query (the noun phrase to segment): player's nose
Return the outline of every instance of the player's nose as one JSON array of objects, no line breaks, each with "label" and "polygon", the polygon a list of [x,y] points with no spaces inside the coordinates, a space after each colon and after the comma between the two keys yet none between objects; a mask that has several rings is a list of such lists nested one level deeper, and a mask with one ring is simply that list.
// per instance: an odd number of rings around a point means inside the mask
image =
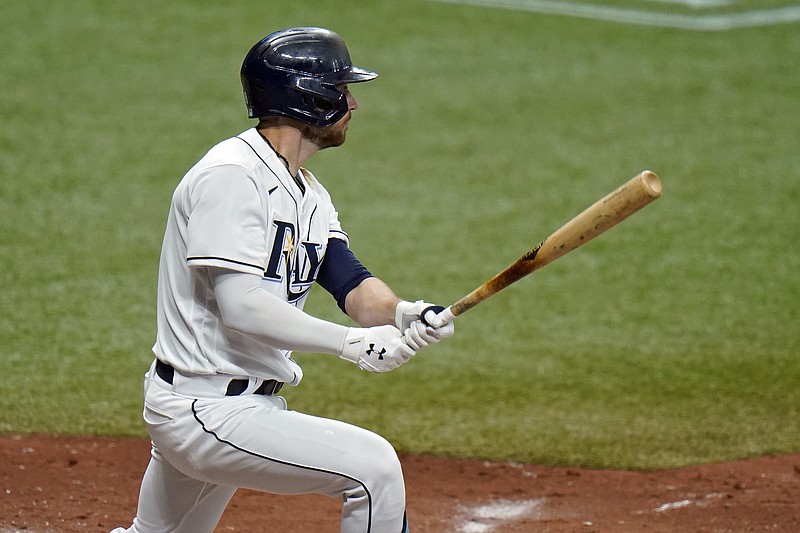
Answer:
[{"label": "player's nose", "polygon": [[355,98],[349,90],[346,90],[345,92],[347,100],[348,108],[351,111],[358,109],[358,104]]}]

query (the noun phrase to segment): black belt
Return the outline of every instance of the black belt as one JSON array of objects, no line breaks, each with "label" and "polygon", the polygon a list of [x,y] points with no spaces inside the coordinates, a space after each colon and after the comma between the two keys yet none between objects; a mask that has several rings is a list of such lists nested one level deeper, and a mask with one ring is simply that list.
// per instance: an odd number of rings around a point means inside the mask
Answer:
[{"label": "black belt", "polygon": [[[252,393],[255,394],[271,396],[278,393],[285,383],[272,379],[263,381],[263,383]],[[156,360],[156,372],[159,377],[169,384],[173,383],[175,369],[170,365],[159,360]],[[249,380],[245,379],[232,379],[227,387],[226,396],[237,396],[242,394],[247,388],[249,384]]]}]

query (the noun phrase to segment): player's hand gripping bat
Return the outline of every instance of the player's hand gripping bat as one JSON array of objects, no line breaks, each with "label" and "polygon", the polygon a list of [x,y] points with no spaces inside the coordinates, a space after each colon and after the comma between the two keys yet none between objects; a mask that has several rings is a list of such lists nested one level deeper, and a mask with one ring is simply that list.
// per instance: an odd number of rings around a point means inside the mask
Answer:
[{"label": "player's hand gripping bat", "polygon": [[645,170],[583,211],[513,263],[477,288],[445,309],[440,308],[432,309],[439,313],[433,316],[427,309],[423,314],[423,320],[431,325],[438,326],[448,323],[476,305],[522,278],[566,254],[604,232],[661,196],[662,184],[658,176],[649,170]]}]

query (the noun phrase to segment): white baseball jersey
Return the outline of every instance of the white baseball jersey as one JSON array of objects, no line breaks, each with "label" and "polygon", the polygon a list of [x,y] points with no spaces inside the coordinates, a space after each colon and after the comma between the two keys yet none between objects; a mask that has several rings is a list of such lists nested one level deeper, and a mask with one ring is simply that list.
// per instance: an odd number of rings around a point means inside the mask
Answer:
[{"label": "white baseball jersey", "polygon": [[186,173],[173,194],[160,260],[157,300],[157,339],[153,349],[157,357],[183,372],[266,378],[297,384],[303,375],[300,369],[289,357],[290,351],[274,348],[226,328],[221,320],[210,279],[204,267],[218,267],[262,276],[262,289],[301,309],[323,259],[329,237],[347,240],[328,192],[308,171],[303,170],[305,192],[300,188],[276,154],[254,127],[216,145]]}]

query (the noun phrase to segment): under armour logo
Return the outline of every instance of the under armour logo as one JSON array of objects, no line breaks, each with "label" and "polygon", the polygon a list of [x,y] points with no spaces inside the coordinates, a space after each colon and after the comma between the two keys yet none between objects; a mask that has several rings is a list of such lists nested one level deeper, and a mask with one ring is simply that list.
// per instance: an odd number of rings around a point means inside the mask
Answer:
[{"label": "under armour logo", "polygon": [[366,350],[366,354],[368,355],[377,354],[378,358],[378,360],[382,360],[384,359],[383,355],[387,352],[385,348],[381,348],[380,351],[376,350],[375,348],[375,344],[371,343],[368,350]]}]

